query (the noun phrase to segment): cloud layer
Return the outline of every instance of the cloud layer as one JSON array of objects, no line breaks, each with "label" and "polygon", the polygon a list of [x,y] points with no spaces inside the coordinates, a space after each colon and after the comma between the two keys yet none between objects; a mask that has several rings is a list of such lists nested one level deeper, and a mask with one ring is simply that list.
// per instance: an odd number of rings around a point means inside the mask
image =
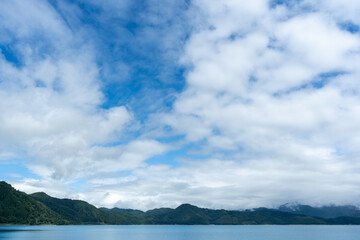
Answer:
[{"label": "cloud layer", "polygon": [[94,46],[85,39],[85,34],[72,32],[60,15],[45,1],[35,1],[34,5],[28,6],[20,1],[3,1],[2,6],[1,17],[3,30],[0,68],[1,72],[0,109],[2,113],[0,120],[0,148],[2,152],[11,152],[13,160],[19,159],[34,173],[45,179],[56,179],[60,181],[68,181],[79,178],[88,177],[105,172],[113,172],[135,168],[142,164],[144,160],[165,150],[166,147],[152,139],[140,139],[123,144],[117,144],[124,139],[125,127],[130,127],[136,124],[131,112],[124,106],[116,106],[105,109],[101,107],[105,100],[104,95],[101,90],[102,84]]},{"label": "cloud layer", "polygon": [[[360,6],[356,1],[235,1],[195,0],[176,4],[166,1],[160,5],[147,1],[146,12],[136,12],[143,18],[132,27],[123,27],[122,22],[137,5],[126,1],[122,6],[109,1],[102,4],[91,3],[100,13],[94,21],[106,25],[117,19],[116,37],[133,30],[134,48],[147,49],[157,44],[158,51],[139,53],[132,51],[132,58],[123,53],[124,40],[100,40],[113,30],[90,28],[83,22],[74,23],[86,12],[75,5],[53,6],[44,1],[35,1],[30,7],[19,1],[4,1],[1,5],[0,37],[1,52],[0,67],[0,157],[6,161],[19,161],[38,177],[11,180],[18,187],[26,191],[46,191],[57,196],[67,196],[84,199],[99,206],[114,206],[145,209],[164,206],[174,207],[185,201],[205,207],[238,209],[261,206],[273,206],[293,201],[311,204],[358,204],[359,195],[360,97],[360,42],[358,13]],[[113,100],[116,94],[130,97],[126,104]],[[130,86],[114,94],[110,89],[115,85]],[[141,64],[154,57],[154,70]],[[161,158],[168,159],[160,163],[151,162]],[[110,46],[114,46],[114,54],[109,56]],[[186,69],[180,77],[176,69]],[[94,31],[105,35],[93,37]],[[52,185],[57,186],[50,192],[46,190]],[[106,49],[102,55],[98,47]],[[134,103],[142,93],[138,104]],[[161,62],[166,66],[156,67]]]},{"label": "cloud layer", "polygon": [[[262,203],[301,199],[313,203],[323,203],[329,201],[356,201],[358,180],[356,174],[359,169],[358,144],[359,101],[358,66],[360,41],[358,34],[343,27],[342,23],[353,20],[338,13],[335,2],[328,7],[321,2],[310,5],[306,2],[295,2],[289,6],[282,4],[269,6],[267,1],[255,1],[251,3],[228,1],[213,2],[195,1],[195,5],[207,16],[200,29],[189,39],[182,61],[191,67],[187,74],[187,86],[174,105],[173,113],[165,120],[177,132],[185,135],[187,140],[201,145],[203,153],[214,155],[219,152],[226,155],[216,159],[228,158],[235,165],[232,179],[223,186],[232,186],[237,193],[234,199],[240,199],[258,188],[255,195],[258,200],[253,202],[249,196],[244,202]],[[207,165],[211,161],[201,163]]]}]

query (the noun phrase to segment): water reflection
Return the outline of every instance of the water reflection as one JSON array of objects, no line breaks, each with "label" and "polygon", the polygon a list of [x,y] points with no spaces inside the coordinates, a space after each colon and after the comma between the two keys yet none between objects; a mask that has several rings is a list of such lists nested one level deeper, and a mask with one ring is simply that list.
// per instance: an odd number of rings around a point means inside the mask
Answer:
[{"label": "water reflection", "polygon": [[94,240],[190,240],[278,240],[324,240],[358,240],[360,235],[360,226],[181,226],[176,226],[0,226],[0,239],[13,240],[65,240],[79,239]]}]

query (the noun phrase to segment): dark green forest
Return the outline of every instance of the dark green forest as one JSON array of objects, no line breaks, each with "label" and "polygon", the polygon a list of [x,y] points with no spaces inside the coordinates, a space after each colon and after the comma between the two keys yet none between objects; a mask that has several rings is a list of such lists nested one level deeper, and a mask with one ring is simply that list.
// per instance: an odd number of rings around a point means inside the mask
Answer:
[{"label": "dark green forest", "polygon": [[183,204],[174,209],[168,208],[155,209],[144,212],[137,210],[113,208],[114,209],[98,208],[84,201],[67,199],[60,199],[52,197],[42,192],[31,194],[29,195],[20,191],[16,190],[10,185],[2,181],[0,184],[0,224],[29,224],[33,225],[48,224],[72,224],[74,225],[97,224],[134,225],[145,224],[153,225],[158,224],[171,224],[192,225],[196,224],[205,225],[209,224],[222,225],[251,225],[268,224],[276,225],[299,224],[360,224],[360,218],[357,217],[345,216],[334,218],[324,218],[289,212],[263,208],[253,210],[241,211],[216,210],[201,208],[188,204]]}]

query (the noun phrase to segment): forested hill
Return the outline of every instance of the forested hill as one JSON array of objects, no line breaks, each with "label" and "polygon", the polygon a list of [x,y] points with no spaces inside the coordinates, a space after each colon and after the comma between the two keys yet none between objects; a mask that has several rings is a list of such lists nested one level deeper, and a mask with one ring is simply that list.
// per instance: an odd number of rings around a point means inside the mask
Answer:
[{"label": "forested hill", "polygon": [[200,224],[236,225],[247,224],[255,225],[258,224],[360,224],[360,218],[354,217],[343,217],[327,219],[262,208],[250,211],[238,211],[214,210],[201,208],[188,204],[183,204],[175,209],[167,208],[163,208],[151,210],[144,212],[137,210],[113,208],[114,209],[98,208],[84,201],[54,198],[44,193],[36,193],[28,195],[22,192],[16,190],[10,185],[5,182],[0,182],[0,224],[120,224],[181,224],[185,225]]},{"label": "forested hill", "polygon": [[27,224],[68,224],[61,215],[58,214],[40,202],[35,200],[28,195],[22,192],[16,190],[10,185],[2,181],[0,184],[0,223]]},{"label": "forested hill", "polygon": [[144,224],[143,218],[131,212],[119,211],[116,209],[110,209],[98,208],[84,201],[67,199],[60,199],[49,196],[45,193],[38,193],[30,194],[29,196],[42,203],[63,217],[67,221],[71,224]]}]

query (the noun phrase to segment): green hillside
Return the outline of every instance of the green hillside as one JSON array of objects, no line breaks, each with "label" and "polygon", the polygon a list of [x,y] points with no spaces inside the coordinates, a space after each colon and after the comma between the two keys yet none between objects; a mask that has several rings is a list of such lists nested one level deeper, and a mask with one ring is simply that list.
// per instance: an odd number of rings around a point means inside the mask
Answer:
[{"label": "green hillside", "polygon": [[67,224],[68,222],[62,218],[62,216],[56,213],[47,207],[43,204],[35,200],[24,193],[16,190],[10,185],[3,181],[0,181],[0,223],[3,224]]},{"label": "green hillside", "polygon": [[71,224],[138,224],[142,222],[139,217],[134,214],[130,212],[120,211],[114,210],[116,209],[109,210],[101,208],[99,209],[88,203],[84,201],[67,199],[60,199],[49,196],[46,193],[40,192],[29,195],[32,196],[31,197],[47,206],[49,208],[60,215],[65,219]]},{"label": "green hillside", "polygon": [[149,224],[183,224],[185,225],[200,224],[235,225],[275,224],[327,224],[326,220],[303,215],[298,215],[270,210],[244,211],[237,211],[215,210],[199,208],[189,204],[184,204],[175,209],[169,209],[166,211],[159,209],[160,213],[155,210],[149,211],[145,213],[146,218]]},{"label": "green hillside", "polygon": [[118,225],[122,224],[126,225],[147,224],[174,224],[189,225],[200,224],[204,225],[208,224],[223,225],[258,225],[271,224],[275,225],[298,224],[356,224],[360,225],[360,218],[354,217],[340,217],[327,219],[281,211],[271,209],[261,208],[250,211],[238,211],[216,210],[201,208],[188,204],[183,204],[175,209],[167,208],[163,208],[155,209],[144,212],[137,210],[113,208],[114,209],[98,208],[84,201],[67,199],[60,199],[52,197],[42,192],[36,193],[29,195],[16,190],[10,185],[4,182],[0,182],[0,224],[114,224]]}]

